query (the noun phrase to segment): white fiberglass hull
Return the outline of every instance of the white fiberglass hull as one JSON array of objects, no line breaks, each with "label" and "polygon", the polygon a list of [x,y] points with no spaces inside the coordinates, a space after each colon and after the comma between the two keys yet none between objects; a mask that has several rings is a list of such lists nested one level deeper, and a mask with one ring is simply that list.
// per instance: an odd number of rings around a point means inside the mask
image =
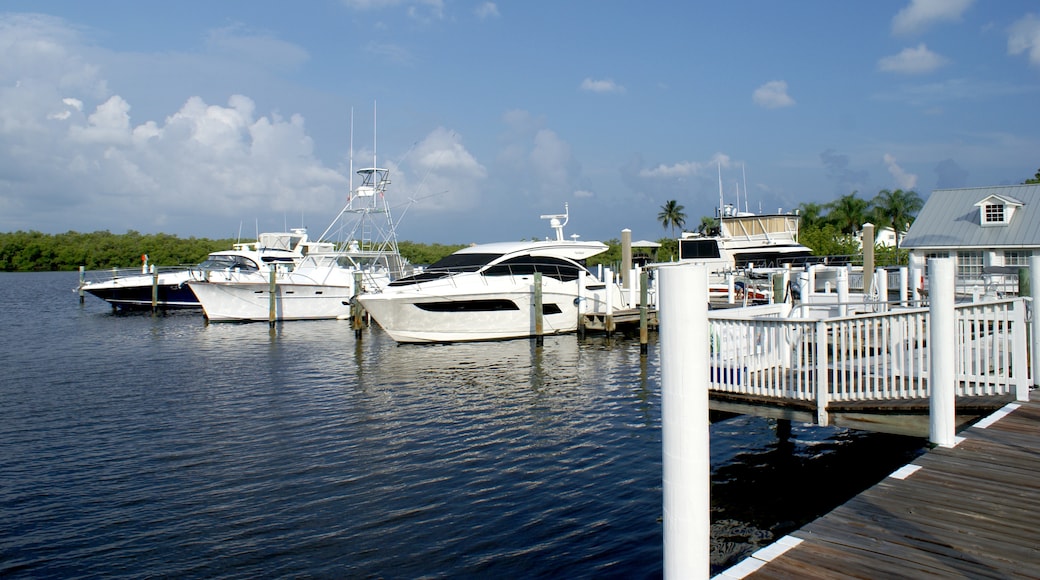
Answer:
[{"label": "white fiberglass hull", "polygon": [[[272,305],[270,286],[265,283],[239,283],[191,282],[190,286],[199,300],[207,319],[214,322],[227,321],[266,321],[271,319]],[[340,318],[350,314],[350,303],[354,293],[353,287],[297,284],[276,284],[274,295],[274,316],[276,320],[315,320]]]},{"label": "white fiberglass hull", "polygon": [[[485,277],[469,274],[410,286],[386,288],[382,293],[363,294],[358,298],[363,307],[395,341],[405,343],[478,341],[530,337],[538,334],[532,276]],[[544,276],[542,294],[542,335],[576,332],[578,326],[579,310],[579,288],[577,282],[563,282]],[[599,283],[599,291],[585,291],[583,312],[605,310],[606,301],[605,288]],[[619,290],[613,288],[612,309],[621,308],[623,298]]]}]

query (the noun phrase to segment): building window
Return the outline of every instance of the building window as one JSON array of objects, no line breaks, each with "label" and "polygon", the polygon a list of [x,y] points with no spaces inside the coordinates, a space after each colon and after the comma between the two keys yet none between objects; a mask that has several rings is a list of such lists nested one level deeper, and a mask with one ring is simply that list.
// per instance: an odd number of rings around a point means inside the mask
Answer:
[{"label": "building window", "polygon": [[1005,207],[1001,204],[986,204],[984,208],[984,223],[990,224],[1005,223]]},{"label": "building window", "polygon": [[924,269],[923,276],[927,277],[929,275],[929,271],[928,262],[930,259],[937,258],[945,259],[950,257],[948,252],[943,251],[941,252],[929,252],[924,255]]},{"label": "building window", "polygon": [[957,262],[956,271],[958,277],[967,278],[981,278],[983,271],[984,259],[982,251],[957,251]]},{"label": "building window", "polygon": [[1032,256],[1032,252],[1027,250],[1004,250],[1004,266],[1029,266],[1030,257]]}]

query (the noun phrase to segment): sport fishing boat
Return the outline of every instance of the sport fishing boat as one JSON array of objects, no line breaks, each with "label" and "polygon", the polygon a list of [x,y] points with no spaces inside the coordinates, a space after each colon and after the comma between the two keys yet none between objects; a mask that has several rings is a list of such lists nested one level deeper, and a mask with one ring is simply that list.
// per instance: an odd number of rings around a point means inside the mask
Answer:
[{"label": "sport fishing boat", "polygon": [[[585,260],[607,250],[609,246],[597,241],[566,240],[562,233],[569,215],[565,208],[565,214],[543,215],[541,219],[549,219],[556,236],[552,240],[490,243],[464,248],[425,268],[422,272],[393,281],[380,291],[361,294],[358,299],[364,308],[395,341],[403,343],[478,341],[536,336],[540,317],[542,335],[576,332],[581,311],[604,311],[608,303],[612,310],[624,307],[624,294],[618,285],[601,283],[585,266]],[[540,294],[534,286],[536,273],[541,275]],[[540,295],[542,312],[536,312],[535,305]]]},{"label": "sport fishing boat", "polygon": [[377,290],[403,275],[407,263],[398,252],[395,228],[385,193],[390,182],[388,169],[371,167],[357,170],[363,182],[348,195],[347,204],[322,235],[323,240],[338,224],[346,239],[340,244],[329,243],[320,251],[310,251],[290,269],[271,264],[264,268],[247,272],[227,269],[200,270],[188,284],[201,304],[206,318],[212,322],[235,321],[313,320],[349,317],[354,296],[364,290]]},{"label": "sport fishing boat", "polygon": [[165,309],[197,309],[202,306],[187,283],[201,272],[221,271],[228,272],[254,272],[273,267],[290,271],[308,250],[322,247],[320,242],[310,242],[305,229],[295,229],[289,232],[261,233],[255,242],[233,244],[233,249],[210,253],[204,261],[193,267],[175,267],[161,268],[149,264],[147,255],[142,256],[141,269],[104,271],[94,272],[94,279],[83,282],[78,289],[89,293],[108,302],[116,309],[126,310],[154,308]]}]

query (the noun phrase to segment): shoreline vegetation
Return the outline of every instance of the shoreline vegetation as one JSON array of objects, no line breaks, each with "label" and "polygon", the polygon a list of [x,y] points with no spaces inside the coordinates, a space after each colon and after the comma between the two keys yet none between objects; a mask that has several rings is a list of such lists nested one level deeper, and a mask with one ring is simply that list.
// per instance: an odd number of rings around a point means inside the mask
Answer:
[{"label": "shoreline vegetation", "polygon": [[[0,272],[76,271],[81,265],[88,271],[132,268],[141,266],[142,255],[148,255],[149,263],[158,266],[195,266],[211,252],[231,249],[236,239],[182,238],[169,234],[144,234],[131,230],[123,234],[99,231],[84,233],[72,231],[58,234],[49,234],[33,231],[0,232]],[[813,249],[815,255],[836,256],[862,256],[849,237],[842,236],[828,226],[802,227],[799,237],[802,243]],[[412,264],[427,265],[468,245],[399,241],[400,254]],[[621,242],[617,239],[604,240],[610,250],[588,259],[587,264],[591,267],[601,264],[614,267],[621,263]],[[670,262],[677,256],[677,240],[670,238],[656,240],[661,245],[656,254],[656,262]],[[878,248],[877,263],[882,266],[905,262],[905,257],[900,261],[891,248]]]}]

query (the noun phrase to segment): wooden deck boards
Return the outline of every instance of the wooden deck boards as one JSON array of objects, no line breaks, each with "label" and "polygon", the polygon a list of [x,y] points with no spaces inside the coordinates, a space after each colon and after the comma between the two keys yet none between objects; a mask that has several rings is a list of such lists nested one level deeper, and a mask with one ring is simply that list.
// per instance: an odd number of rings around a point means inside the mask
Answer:
[{"label": "wooden deck boards", "polygon": [[[924,577],[963,578],[1040,578],[1040,401],[1035,390],[1031,401],[1016,403],[1021,406],[987,427],[971,427],[958,434],[965,439],[953,448],[935,448],[912,462],[920,468],[903,479],[889,477],[837,509],[790,535],[803,541],[745,576],[756,580],[774,578],[901,578]],[[755,567],[739,566],[723,573],[720,577],[745,577],[742,571]]]}]

